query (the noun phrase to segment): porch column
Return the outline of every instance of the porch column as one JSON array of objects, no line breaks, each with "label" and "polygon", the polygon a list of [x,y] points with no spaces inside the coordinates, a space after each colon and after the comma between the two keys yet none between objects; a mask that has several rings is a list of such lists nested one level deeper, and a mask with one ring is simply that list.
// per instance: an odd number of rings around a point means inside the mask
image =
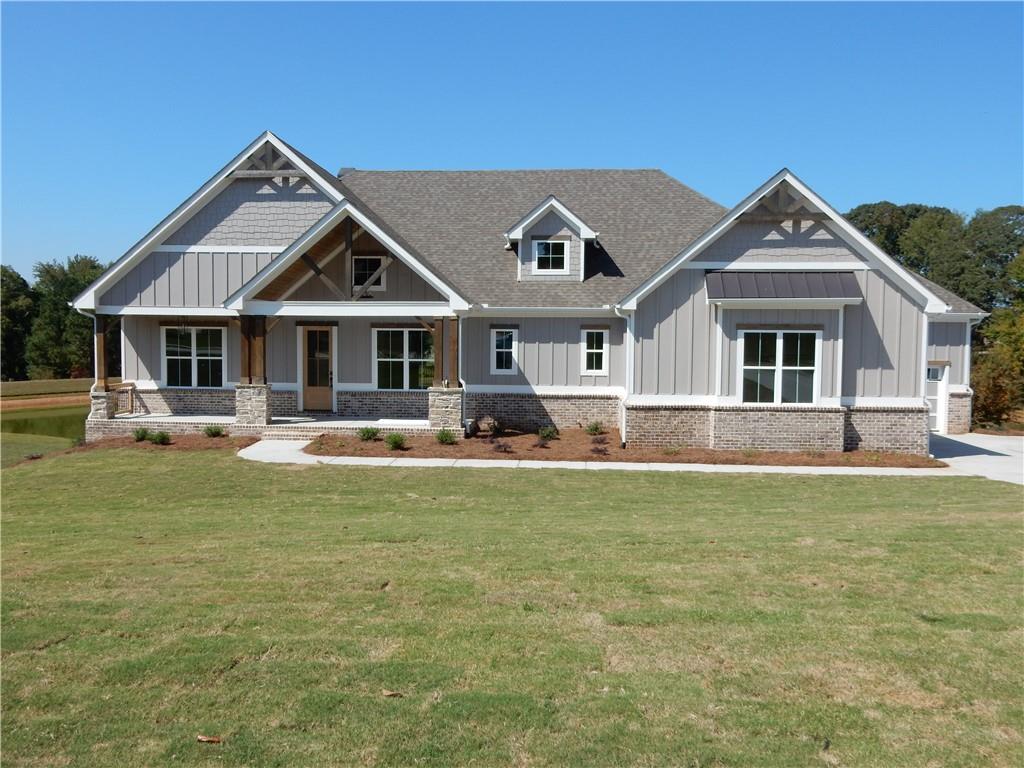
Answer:
[{"label": "porch column", "polygon": [[430,427],[437,430],[444,429],[455,431],[460,437],[463,433],[463,391],[459,388],[457,359],[458,347],[458,330],[457,321],[453,320],[447,322],[442,318],[435,318],[434,327],[435,372],[434,384],[428,391],[428,414]]},{"label": "porch column", "polygon": [[271,403],[271,387],[266,376],[266,318],[262,316],[241,316],[240,373],[239,383],[236,389],[236,425],[266,425],[271,423],[272,410]]},{"label": "porch column", "polygon": [[90,412],[89,419],[113,419],[116,411],[116,401],[117,393],[110,390],[107,372],[107,353],[106,334],[108,327],[109,317],[97,314],[94,318],[94,351],[95,357],[94,364],[95,382],[90,392]]}]

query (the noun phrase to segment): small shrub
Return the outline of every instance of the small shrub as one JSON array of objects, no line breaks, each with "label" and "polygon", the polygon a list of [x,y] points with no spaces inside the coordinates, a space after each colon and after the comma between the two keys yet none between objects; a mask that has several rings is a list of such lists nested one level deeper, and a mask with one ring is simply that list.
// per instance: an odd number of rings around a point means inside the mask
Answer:
[{"label": "small shrub", "polygon": [[742,456],[747,459],[754,459],[759,455],[759,451],[752,449],[748,448],[741,451]]},{"label": "small shrub", "polygon": [[544,426],[538,429],[538,436],[545,441],[549,441],[557,438],[559,433],[557,428],[552,425],[548,426]]},{"label": "small shrub", "polygon": [[222,437],[226,435],[224,428],[218,425],[207,425],[203,430],[203,432],[208,438],[215,438]]},{"label": "small shrub", "polygon": [[586,430],[587,434],[592,435],[599,435],[603,433],[603,425],[597,421],[593,421],[586,426]]},{"label": "small shrub", "polygon": [[533,444],[533,447],[538,448],[546,448],[549,442],[549,440],[539,435]]},{"label": "small shrub", "polygon": [[513,452],[511,444],[506,441],[499,441],[501,440],[493,442],[493,449],[495,452],[508,454]]},{"label": "small shrub", "polygon": [[163,431],[152,433],[148,436],[148,440],[155,445],[169,445],[171,442],[171,437],[167,432]]},{"label": "small shrub", "polygon": [[145,441],[149,439],[150,433],[148,429],[144,427],[140,427],[134,429],[132,434],[136,442],[141,442]]},{"label": "small shrub", "polygon": [[357,435],[358,439],[365,442],[376,440],[380,434],[380,429],[373,427],[363,427],[358,430]]},{"label": "small shrub", "polygon": [[592,439],[592,444],[597,445],[603,445],[607,444],[608,440],[607,436],[601,435],[595,435]]},{"label": "small shrub", "polygon": [[406,446],[406,439],[403,433],[390,433],[384,438],[389,449],[395,451],[404,449]]},{"label": "small shrub", "polygon": [[457,441],[457,435],[453,430],[447,429],[441,429],[436,434],[436,439],[439,444],[446,445],[454,445]]}]

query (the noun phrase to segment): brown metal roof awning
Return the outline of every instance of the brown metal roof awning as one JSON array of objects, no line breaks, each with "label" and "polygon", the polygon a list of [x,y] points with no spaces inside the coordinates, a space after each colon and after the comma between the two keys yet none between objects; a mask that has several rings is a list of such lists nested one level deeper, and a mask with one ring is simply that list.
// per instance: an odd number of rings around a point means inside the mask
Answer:
[{"label": "brown metal roof awning", "polygon": [[788,301],[800,304],[814,302],[842,304],[858,303],[864,299],[853,271],[828,271],[814,272],[785,270],[768,272],[740,271],[710,271],[705,275],[708,300],[713,303],[760,302],[779,304]]}]

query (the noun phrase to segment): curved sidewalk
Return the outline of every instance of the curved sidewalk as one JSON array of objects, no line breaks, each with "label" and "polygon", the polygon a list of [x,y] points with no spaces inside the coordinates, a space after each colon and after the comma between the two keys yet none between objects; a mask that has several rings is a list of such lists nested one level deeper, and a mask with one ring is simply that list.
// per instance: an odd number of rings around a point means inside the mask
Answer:
[{"label": "curved sidewalk", "polygon": [[308,440],[263,440],[239,451],[239,457],[249,460],[270,463],[419,468],[438,467],[470,468],[561,469],[725,473],[751,473],[817,475],[933,477],[968,477],[976,474],[952,468],[824,467],[813,466],[809,467],[788,466],[663,463],[506,460],[379,457],[345,457],[315,456],[302,451]]}]

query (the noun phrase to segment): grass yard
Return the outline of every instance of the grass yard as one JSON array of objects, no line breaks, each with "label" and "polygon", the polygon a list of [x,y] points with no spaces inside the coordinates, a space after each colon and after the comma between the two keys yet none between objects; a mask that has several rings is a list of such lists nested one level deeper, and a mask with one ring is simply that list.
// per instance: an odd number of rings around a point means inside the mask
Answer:
[{"label": "grass yard", "polygon": [[[76,452],[3,470],[3,755],[5,765],[157,765],[886,766],[1015,766],[1023,763],[1022,502],[1020,488],[976,479],[837,478],[594,472],[378,469],[268,466],[243,462],[225,451],[167,452],[124,449]],[[197,744],[196,734],[221,736],[223,744]]]},{"label": "grass yard", "polygon": [[43,455],[67,449],[73,444],[71,439],[57,436],[0,432],[0,467],[6,467],[16,464],[33,455]]},{"label": "grass yard", "polygon": [[[76,379],[44,379],[0,382],[0,397],[7,398],[41,397],[51,395],[78,393],[88,394],[94,382],[94,378],[78,378]],[[113,383],[121,379],[111,379]]]}]

